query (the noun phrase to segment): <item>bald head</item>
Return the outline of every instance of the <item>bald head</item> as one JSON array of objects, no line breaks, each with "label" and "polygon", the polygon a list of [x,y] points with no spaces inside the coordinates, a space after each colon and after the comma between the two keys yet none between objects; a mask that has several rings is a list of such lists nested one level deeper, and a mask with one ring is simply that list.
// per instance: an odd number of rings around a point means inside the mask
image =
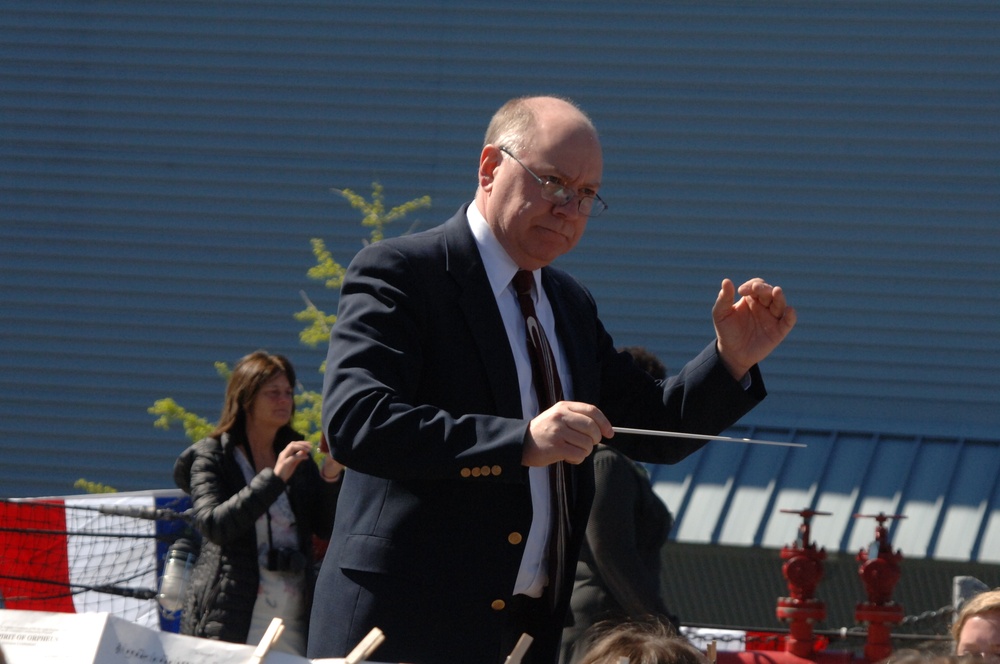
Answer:
[{"label": "bald head", "polygon": [[[485,134],[484,145],[504,146],[517,153],[530,148],[532,139],[536,131],[548,127],[555,120],[589,136],[591,141],[599,148],[599,140],[596,128],[585,112],[569,99],[553,96],[533,96],[514,98],[504,104],[494,115]],[[566,135],[561,138],[565,140],[573,137]]]},{"label": "bald head", "polygon": [[[589,205],[594,200],[600,187],[603,168],[601,145],[594,125],[584,112],[569,100],[557,97],[519,97],[508,102],[496,112],[487,131],[480,158],[475,204],[486,220],[494,235],[513,261],[523,269],[533,270],[547,265],[576,246],[586,227]],[[570,192],[568,197],[552,199],[551,186]],[[588,205],[581,210],[580,202],[586,200]]]}]

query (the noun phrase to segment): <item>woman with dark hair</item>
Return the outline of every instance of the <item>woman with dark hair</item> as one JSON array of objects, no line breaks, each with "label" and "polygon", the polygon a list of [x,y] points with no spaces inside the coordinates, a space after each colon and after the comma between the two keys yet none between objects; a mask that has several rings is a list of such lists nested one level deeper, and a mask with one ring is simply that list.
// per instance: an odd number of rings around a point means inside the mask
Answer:
[{"label": "woman with dark hair", "polygon": [[218,426],[210,436],[190,446],[177,460],[174,471],[175,482],[192,496],[192,517],[204,541],[184,601],[180,633],[238,643],[258,643],[274,617],[281,617],[285,628],[275,649],[304,655],[314,580],[313,537],[330,537],[343,468],[327,454],[321,470],[312,460],[312,445],[291,427],[295,370],[284,356],[257,351],[242,358],[234,368],[227,385],[225,401]]}]

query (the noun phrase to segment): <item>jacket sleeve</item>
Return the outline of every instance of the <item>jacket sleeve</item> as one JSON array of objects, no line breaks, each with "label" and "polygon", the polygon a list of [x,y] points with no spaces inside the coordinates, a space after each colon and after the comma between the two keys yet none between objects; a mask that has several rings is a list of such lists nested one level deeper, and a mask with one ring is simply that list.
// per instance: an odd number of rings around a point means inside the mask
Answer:
[{"label": "jacket sleeve", "polygon": [[[719,359],[714,340],[676,374],[663,381],[655,381],[633,363],[626,353],[611,352],[604,365],[601,407],[614,425],[619,426],[686,433],[716,435],[730,427],[765,398],[766,390],[758,367],[753,367],[750,373],[751,383],[747,389],[731,377]],[[617,434],[608,443],[633,459],[649,463],[670,464],[677,463],[706,444],[705,440]]]},{"label": "jacket sleeve", "polygon": [[[628,353],[617,350],[611,336],[600,321],[596,303],[588,290],[568,274],[550,267],[542,275],[556,315],[560,342],[567,351],[572,367],[573,400],[596,404],[614,426],[688,433],[715,435],[729,427],[767,396],[758,367],[752,367],[750,385],[748,390],[730,375],[719,358],[714,339],[678,372],[665,380],[657,381],[636,364]],[[705,445],[704,440],[617,434],[606,442],[634,459],[651,463],[676,463]]]},{"label": "jacket sleeve", "polygon": [[242,474],[231,453],[227,454],[220,443],[211,444],[197,447],[191,467],[191,493],[195,525],[204,537],[217,544],[221,545],[252,533],[255,522],[280,495],[287,484],[269,468],[257,473],[248,486],[243,479]]},{"label": "jacket sleeve", "polygon": [[463,468],[497,465],[518,471],[491,475],[491,481],[516,482],[524,480],[521,463],[522,448],[527,422],[520,417],[500,417],[478,340],[470,328],[469,311],[474,308],[479,317],[496,316],[497,345],[488,350],[494,355],[510,352],[499,315],[485,282],[484,293],[458,292],[462,289],[441,268],[424,261],[418,265],[392,245],[381,241],[359,251],[349,267],[341,290],[337,323],[332,329],[324,385],[324,428],[335,458],[352,470],[382,478],[426,480],[459,478]]}]

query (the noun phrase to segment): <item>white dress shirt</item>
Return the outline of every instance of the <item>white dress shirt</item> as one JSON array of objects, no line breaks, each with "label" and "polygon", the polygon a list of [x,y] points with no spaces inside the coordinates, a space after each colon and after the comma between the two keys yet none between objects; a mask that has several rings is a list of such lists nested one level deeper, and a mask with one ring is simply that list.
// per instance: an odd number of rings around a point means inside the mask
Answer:
[{"label": "white dress shirt", "polygon": [[[470,227],[475,239],[513,351],[518,377],[524,419],[532,419],[539,413],[538,400],[534,387],[523,317],[511,281],[518,268],[494,235],[483,215],[474,203],[469,206],[467,214]],[[546,467],[530,467],[529,475],[533,512],[532,522],[525,544],[525,549],[513,592],[539,598],[548,581],[546,562],[546,552],[551,530],[551,520],[549,496],[549,477]],[[554,316],[551,305],[541,285],[540,270],[533,271],[535,282],[533,297],[537,316],[554,354],[565,399],[571,399],[571,374],[556,333]]]}]

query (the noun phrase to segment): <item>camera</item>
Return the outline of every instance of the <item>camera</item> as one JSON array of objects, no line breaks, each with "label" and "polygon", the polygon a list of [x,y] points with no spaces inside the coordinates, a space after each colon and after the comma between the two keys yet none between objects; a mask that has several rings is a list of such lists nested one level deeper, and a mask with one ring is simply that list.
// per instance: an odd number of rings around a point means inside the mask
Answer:
[{"label": "camera", "polygon": [[285,572],[300,573],[304,571],[306,566],[306,558],[304,554],[296,549],[288,548],[269,549],[267,557],[267,570],[274,572]]}]

